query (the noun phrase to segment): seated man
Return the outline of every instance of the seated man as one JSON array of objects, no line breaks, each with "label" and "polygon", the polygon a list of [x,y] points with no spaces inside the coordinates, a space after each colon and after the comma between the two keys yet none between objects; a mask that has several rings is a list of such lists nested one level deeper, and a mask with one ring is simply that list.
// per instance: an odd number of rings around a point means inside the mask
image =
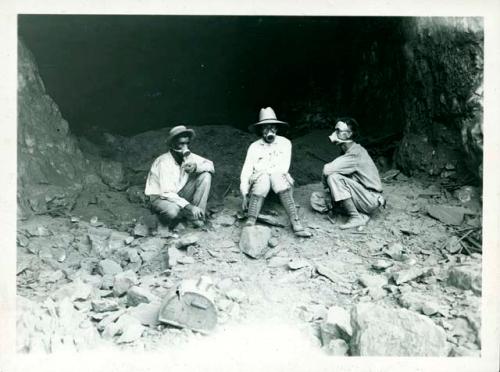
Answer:
[{"label": "seated man", "polygon": [[358,123],[352,118],[342,118],[337,120],[335,130],[329,138],[332,143],[339,145],[344,154],[324,166],[323,171],[323,183],[331,195],[333,201],[341,206],[348,215],[348,221],[339,228],[344,229],[354,228],[365,225],[369,219],[368,215],[372,213],[380,206],[385,206],[385,200],[382,195],[382,186],[378,171],[373,161],[366,150],[354,141],[358,134]]},{"label": "seated man", "polygon": [[201,227],[204,223],[205,211],[211,185],[211,179],[214,172],[213,162],[190,152],[189,147],[190,141],[196,135],[193,130],[181,125],[171,129],[167,140],[168,152],[158,157],[153,163],[146,182],[145,194],[150,196],[152,210],[160,215],[161,219],[172,225],[181,217],[187,218],[194,227]]},{"label": "seated man", "polygon": [[248,210],[247,226],[255,224],[265,198],[271,189],[278,195],[291,221],[293,232],[300,237],[309,237],[313,235],[301,226],[293,197],[293,180],[288,172],[291,160],[291,143],[287,138],[276,135],[279,127],[284,127],[289,124],[278,120],[271,107],[260,110],[259,121],[250,127],[257,132],[261,138],[249,146],[241,174],[240,190],[243,197],[242,210]]}]

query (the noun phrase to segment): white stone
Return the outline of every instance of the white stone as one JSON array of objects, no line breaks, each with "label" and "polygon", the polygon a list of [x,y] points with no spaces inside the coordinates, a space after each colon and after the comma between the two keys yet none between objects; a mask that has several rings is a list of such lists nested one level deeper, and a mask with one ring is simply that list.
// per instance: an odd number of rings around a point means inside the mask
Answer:
[{"label": "white stone", "polygon": [[115,275],[113,285],[113,292],[116,296],[120,296],[126,293],[131,286],[138,284],[138,278],[134,271],[130,270],[125,271]]},{"label": "white stone", "polygon": [[352,309],[351,320],[353,331],[353,336],[351,340],[351,354],[358,356],[411,356],[415,357],[422,356],[447,356],[448,350],[445,331],[433,323],[429,318],[405,309],[390,309],[371,303],[361,303]]},{"label": "white stone", "polygon": [[243,228],[239,242],[239,246],[242,252],[249,256],[253,258],[259,258],[264,255],[268,248],[268,243],[271,236],[271,231],[268,227],[255,225],[253,226],[247,226]]}]

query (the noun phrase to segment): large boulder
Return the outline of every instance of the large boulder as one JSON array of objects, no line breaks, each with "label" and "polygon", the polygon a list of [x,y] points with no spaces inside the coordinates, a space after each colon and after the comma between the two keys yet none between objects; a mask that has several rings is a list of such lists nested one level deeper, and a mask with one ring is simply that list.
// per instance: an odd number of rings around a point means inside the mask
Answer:
[{"label": "large boulder", "polygon": [[366,356],[447,356],[449,351],[447,345],[445,331],[436,325],[428,318],[411,311],[403,309],[390,309],[371,303],[360,303],[351,311],[351,324],[353,328],[353,336],[351,340],[351,355]]},{"label": "large boulder", "polygon": [[471,290],[480,295],[482,291],[482,286],[481,265],[478,263],[467,263],[469,264],[458,265],[451,268],[448,273],[448,284],[452,285],[459,288],[466,290]]},{"label": "large boulder", "polygon": [[253,225],[255,226],[247,226],[243,228],[239,244],[241,251],[247,255],[252,258],[259,258],[263,256],[266,252],[268,248],[268,243],[271,237],[271,229],[265,226]]}]

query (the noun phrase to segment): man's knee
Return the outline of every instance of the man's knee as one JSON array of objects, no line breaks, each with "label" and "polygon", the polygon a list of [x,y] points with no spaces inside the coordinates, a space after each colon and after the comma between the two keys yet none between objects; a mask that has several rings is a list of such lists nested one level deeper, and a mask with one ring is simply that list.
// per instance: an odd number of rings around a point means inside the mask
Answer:
[{"label": "man's knee", "polygon": [[277,194],[278,194],[291,188],[292,184],[288,178],[286,174],[275,173],[270,175],[270,182],[272,190]]},{"label": "man's knee", "polygon": [[197,177],[197,181],[200,183],[206,184],[211,185],[212,175],[210,172],[201,172]]},{"label": "man's knee", "polygon": [[165,204],[159,206],[156,210],[162,217],[171,220],[178,218],[181,210],[181,208],[177,205],[173,203],[163,203]]},{"label": "man's knee", "polygon": [[332,173],[326,177],[327,182],[330,183],[337,183],[345,177],[345,176],[341,175],[343,174],[337,173]]},{"label": "man's knee", "polygon": [[252,186],[252,188],[251,193],[257,196],[266,197],[268,194],[270,190],[271,186],[270,176],[267,174],[261,174],[255,181]]}]

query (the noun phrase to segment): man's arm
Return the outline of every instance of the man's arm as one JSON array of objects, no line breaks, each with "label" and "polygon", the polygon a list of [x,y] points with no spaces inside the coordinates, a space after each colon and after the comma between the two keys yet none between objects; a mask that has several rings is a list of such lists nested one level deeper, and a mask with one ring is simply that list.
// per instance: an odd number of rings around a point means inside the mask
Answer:
[{"label": "man's arm", "polygon": [[244,164],[241,171],[240,180],[240,191],[244,196],[248,194],[250,186],[250,178],[253,172],[254,164],[254,149],[251,144],[247,152]]},{"label": "man's arm", "polygon": [[334,173],[338,173],[344,175],[350,175],[356,171],[356,166],[357,162],[355,154],[347,153],[341,156],[340,156],[333,161],[324,165],[323,171],[323,175],[328,176]]},{"label": "man's arm", "polygon": [[196,162],[196,168],[195,172],[198,173],[208,172],[213,174],[215,170],[214,171],[214,166],[213,162],[207,159],[201,159],[201,161]]},{"label": "man's arm", "polygon": [[285,174],[289,172],[289,170],[291,162],[292,150],[292,145],[291,143],[286,137],[280,145],[280,149],[281,155],[277,160],[277,162],[274,169],[274,172],[282,174]]},{"label": "man's arm", "polygon": [[181,209],[186,207],[186,206],[190,204],[187,200],[181,197],[176,193],[172,192],[164,192],[164,193],[160,195],[160,198],[174,203],[178,205]]}]

